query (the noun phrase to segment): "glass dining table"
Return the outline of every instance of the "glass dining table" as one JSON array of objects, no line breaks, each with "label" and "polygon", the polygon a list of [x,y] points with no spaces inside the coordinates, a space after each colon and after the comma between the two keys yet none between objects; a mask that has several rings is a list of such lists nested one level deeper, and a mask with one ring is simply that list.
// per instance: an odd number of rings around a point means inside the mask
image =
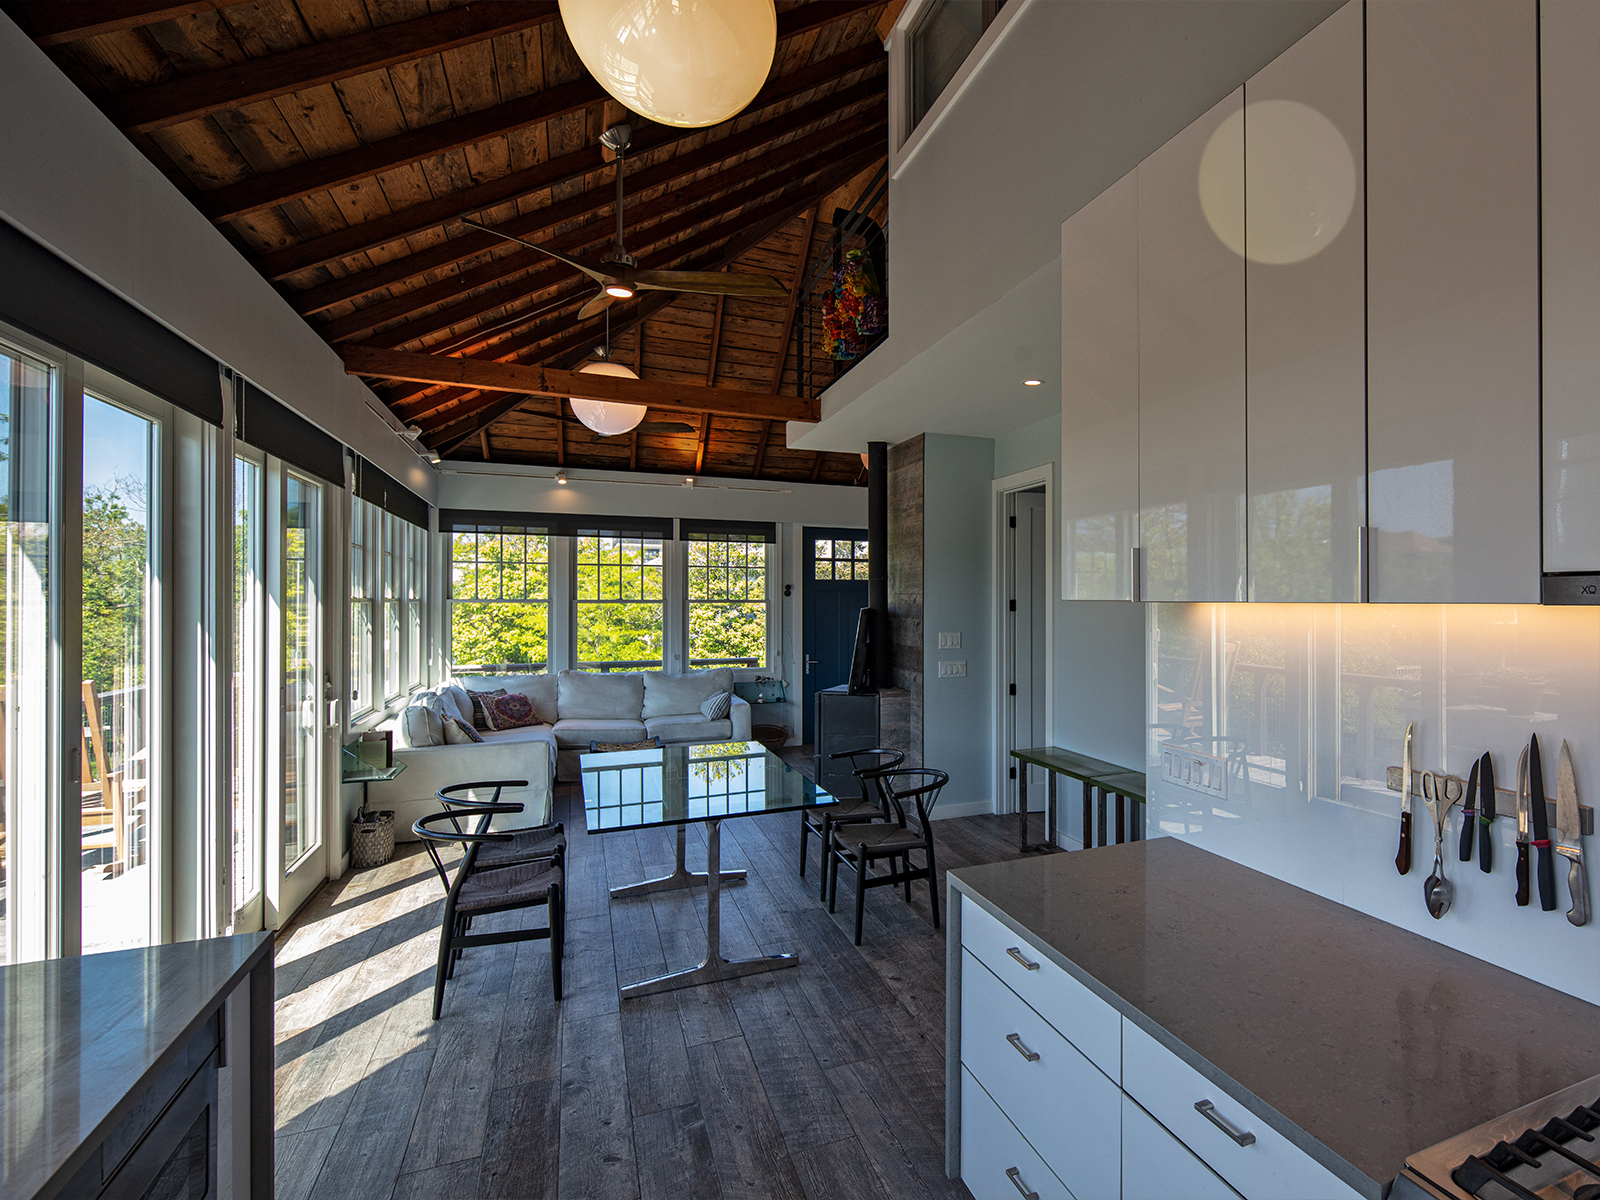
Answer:
[{"label": "glass dining table", "polygon": [[[793,966],[799,961],[796,954],[778,954],[739,960],[724,959],[720,949],[719,908],[721,884],[743,880],[743,871],[723,872],[720,867],[720,830],[723,820],[830,805],[837,800],[758,743],[729,742],[581,754],[579,760],[587,833],[592,834],[676,825],[678,833],[675,871],[664,877],[612,889],[613,899],[704,883],[708,895],[706,956],[698,965],[619,987],[622,998],[636,997]],[[705,873],[689,872],[684,864],[685,826],[695,823],[706,824],[707,862]]]}]

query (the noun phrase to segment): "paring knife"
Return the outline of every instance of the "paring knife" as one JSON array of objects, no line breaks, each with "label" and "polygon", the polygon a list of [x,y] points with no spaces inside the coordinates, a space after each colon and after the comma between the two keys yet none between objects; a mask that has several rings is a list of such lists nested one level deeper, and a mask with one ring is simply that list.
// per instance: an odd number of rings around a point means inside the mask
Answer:
[{"label": "paring knife", "polygon": [[1493,858],[1493,824],[1496,814],[1496,791],[1494,770],[1491,755],[1486,751],[1480,761],[1480,796],[1478,806],[1479,844],[1479,866],[1483,873],[1491,873]]},{"label": "paring knife", "polygon": [[1518,764],[1516,817],[1517,823],[1516,902],[1519,906],[1527,906],[1529,902],[1529,867],[1530,809],[1528,794],[1528,773],[1529,753],[1526,746],[1521,753]]},{"label": "paring knife", "polygon": [[1402,761],[1402,787],[1399,847],[1395,861],[1399,874],[1407,875],[1411,868],[1411,840],[1413,800],[1412,785],[1414,722],[1408,722],[1404,735]]},{"label": "paring knife", "polygon": [[1557,852],[1570,860],[1568,880],[1572,906],[1567,915],[1568,921],[1577,927],[1588,923],[1590,911],[1586,870],[1583,859],[1581,822],[1572,759],[1568,742],[1563,738],[1559,760],[1557,806]]},{"label": "paring knife", "polygon": [[1471,768],[1464,801],[1463,816],[1459,847],[1459,861],[1468,863],[1471,859],[1476,830],[1475,820],[1480,764],[1476,759]]},{"label": "paring knife", "polygon": [[1536,734],[1530,736],[1529,753],[1529,786],[1533,836],[1531,844],[1537,852],[1536,871],[1542,911],[1554,911],[1556,907],[1552,845],[1549,835],[1547,809],[1543,786],[1541,756]]}]

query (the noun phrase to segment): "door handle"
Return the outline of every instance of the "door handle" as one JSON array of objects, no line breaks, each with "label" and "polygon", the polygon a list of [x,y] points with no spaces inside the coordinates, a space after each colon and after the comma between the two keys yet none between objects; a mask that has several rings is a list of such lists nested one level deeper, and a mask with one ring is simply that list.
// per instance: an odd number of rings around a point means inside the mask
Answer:
[{"label": "door handle", "polygon": [[1256,1140],[1252,1133],[1238,1129],[1216,1112],[1213,1102],[1207,1099],[1194,1104],[1195,1110],[1228,1136],[1240,1147],[1247,1147],[1254,1144]]},{"label": "door handle", "polygon": [[804,674],[810,675],[812,666],[820,663],[820,660],[815,659],[808,655],[804,655]]}]

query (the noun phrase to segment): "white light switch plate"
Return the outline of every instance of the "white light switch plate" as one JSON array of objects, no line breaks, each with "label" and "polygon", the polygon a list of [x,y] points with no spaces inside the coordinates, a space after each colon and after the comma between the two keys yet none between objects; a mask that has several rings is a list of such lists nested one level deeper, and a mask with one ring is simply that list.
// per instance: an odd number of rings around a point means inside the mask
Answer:
[{"label": "white light switch plate", "polygon": [[965,677],[967,673],[967,664],[965,660],[940,660],[938,675],[941,678],[960,677]]},{"label": "white light switch plate", "polygon": [[962,636],[960,632],[940,632],[938,646],[940,650],[961,648],[961,642]]}]

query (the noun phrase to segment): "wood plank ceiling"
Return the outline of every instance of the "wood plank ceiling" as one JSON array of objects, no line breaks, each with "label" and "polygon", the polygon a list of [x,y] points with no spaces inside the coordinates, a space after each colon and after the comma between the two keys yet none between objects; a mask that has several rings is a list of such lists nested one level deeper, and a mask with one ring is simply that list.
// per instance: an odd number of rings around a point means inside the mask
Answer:
[{"label": "wood plank ceiling", "polygon": [[[850,207],[883,163],[887,147],[886,58],[876,30],[884,0],[779,0],[779,42],[770,80],[745,112],[711,129],[681,130],[651,124],[612,101],[576,59],[553,0],[195,0],[179,4],[141,0],[0,0],[2,7],[336,349],[358,346],[572,370],[592,357],[605,332],[604,318],[578,319],[593,282],[539,253],[461,226],[462,214],[577,254],[597,256],[611,246],[615,169],[597,137],[609,124],[629,120],[635,131],[626,166],[625,238],[641,267],[766,272],[791,290],[788,299],[754,300],[649,292],[611,308],[612,355],[647,379],[796,397],[805,391],[796,373],[794,288],[831,252],[833,210]],[[652,409],[634,434],[602,439],[578,422],[564,399],[379,379],[373,384],[398,420],[422,428],[421,442],[448,458],[847,484],[863,482],[858,457],[787,449],[783,421]]]}]

